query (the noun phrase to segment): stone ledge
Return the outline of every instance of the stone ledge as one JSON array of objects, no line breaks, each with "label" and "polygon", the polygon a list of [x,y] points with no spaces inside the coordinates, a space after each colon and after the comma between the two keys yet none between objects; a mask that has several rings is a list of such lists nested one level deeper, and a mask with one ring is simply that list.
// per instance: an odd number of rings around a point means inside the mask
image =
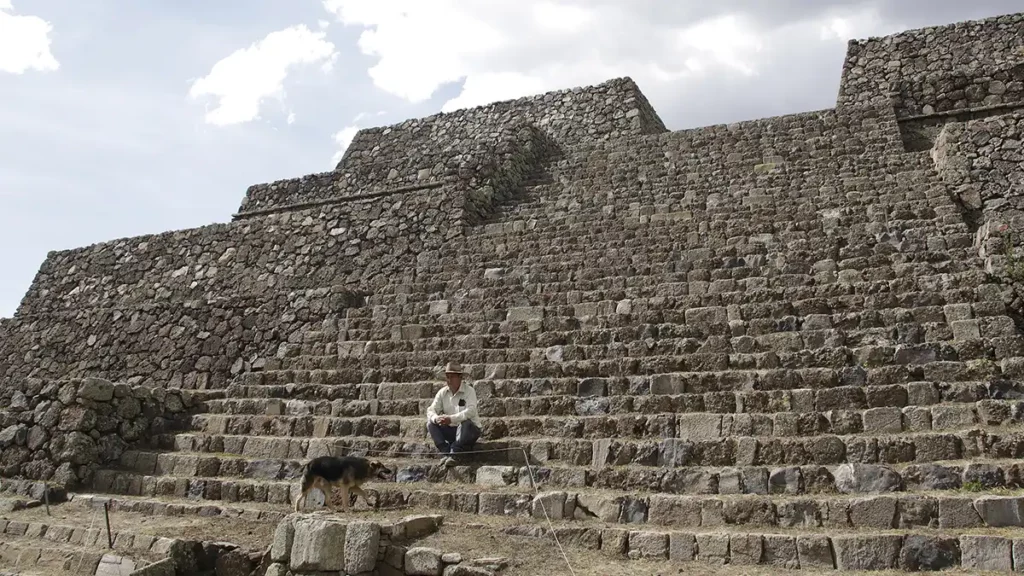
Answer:
[{"label": "stone ledge", "polygon": [[[1024,540],[997,536],[914,533],[890,534],[848,534],[842,535],[715,532],[641,531],[624,529],[555,527],[554,534],[564,543],[618,557],[716,565],[759,565],[787,569],[830,570],[886,570],[929,571],[950,569],[1011,571],[1014,557],[1024,553]],[[532,526],[512,526],[504,530],[506,534],[549,539],[551,532],[547,528]]]},{"label": "stone ledge", "polygon": [[380,198],[398,194],[438,188],[444,186],[446,182],[428,182],[428,183],[408,185],[385,190],[333,197],[315,201],[286,204],[270,208],[249,210],[236,213],[232,215],[232,220],[239,220],[247,218],[324,206],[349,202],[359,200]]}]

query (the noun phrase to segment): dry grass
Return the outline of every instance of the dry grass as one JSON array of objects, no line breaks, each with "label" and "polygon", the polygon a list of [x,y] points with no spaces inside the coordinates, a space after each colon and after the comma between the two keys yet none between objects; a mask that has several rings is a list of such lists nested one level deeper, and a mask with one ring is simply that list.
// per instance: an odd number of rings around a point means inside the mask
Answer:
[{"label": "dry grass", "polygon": [[[275,525],[270,523],[247,522],[236,518],[184,516],[155,516],[129,512],[117,511],[110,514],[111,529],[113,533],[121,532],[206,541],[227,541],[249,550],[263,550],[272,540]],[[0,515],[0,518],[25,522],[37,522],[43,524],[105,529],[105,521],[102,507],[91,508],[74,502],[51,506],[49,516],[43,506]]]}]

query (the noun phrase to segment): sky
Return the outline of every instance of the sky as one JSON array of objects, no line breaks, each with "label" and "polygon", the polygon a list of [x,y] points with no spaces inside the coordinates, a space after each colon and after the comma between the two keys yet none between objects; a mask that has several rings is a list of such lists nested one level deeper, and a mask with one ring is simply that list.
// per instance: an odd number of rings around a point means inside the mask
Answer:
[{"label": "sky", "polygon": [[357,130],[489,102],[631,76],[672,130],[834,107],[847,40],[1020,11],[1019,0],[633,0],[146,0],[0,0],[0,317],[11,317],[48,252],[128,237],[229,221],[249,185],[331,170]]}]

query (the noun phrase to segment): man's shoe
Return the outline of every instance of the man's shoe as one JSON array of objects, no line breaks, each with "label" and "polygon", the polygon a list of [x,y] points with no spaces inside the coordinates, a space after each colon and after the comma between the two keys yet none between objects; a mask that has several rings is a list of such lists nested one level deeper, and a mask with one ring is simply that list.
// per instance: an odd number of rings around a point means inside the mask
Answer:
[{"label": "man's shoe", "polygon": [[443,457],[440,463],[442,467],[449,468],[454,467],[456,463],[454,458],[450,457]]}]

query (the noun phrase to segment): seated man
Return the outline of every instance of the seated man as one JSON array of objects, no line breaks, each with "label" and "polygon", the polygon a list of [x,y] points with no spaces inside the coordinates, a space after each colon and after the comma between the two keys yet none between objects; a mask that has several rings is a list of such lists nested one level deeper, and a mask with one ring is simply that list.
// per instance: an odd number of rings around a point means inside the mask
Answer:
[{"label": "seated man", "polygon": [[443,455],[442,465],[449,467],[456,465],[455,459],[459,453],[471,450],[481,434],[480,420],[477,411],[477,399],[475,391],[470,385],[462,383],[463,368],[457,363],[448,363],[445,368],[447,385],[438,391],[427,411],[428,431],[439,452]]}]

